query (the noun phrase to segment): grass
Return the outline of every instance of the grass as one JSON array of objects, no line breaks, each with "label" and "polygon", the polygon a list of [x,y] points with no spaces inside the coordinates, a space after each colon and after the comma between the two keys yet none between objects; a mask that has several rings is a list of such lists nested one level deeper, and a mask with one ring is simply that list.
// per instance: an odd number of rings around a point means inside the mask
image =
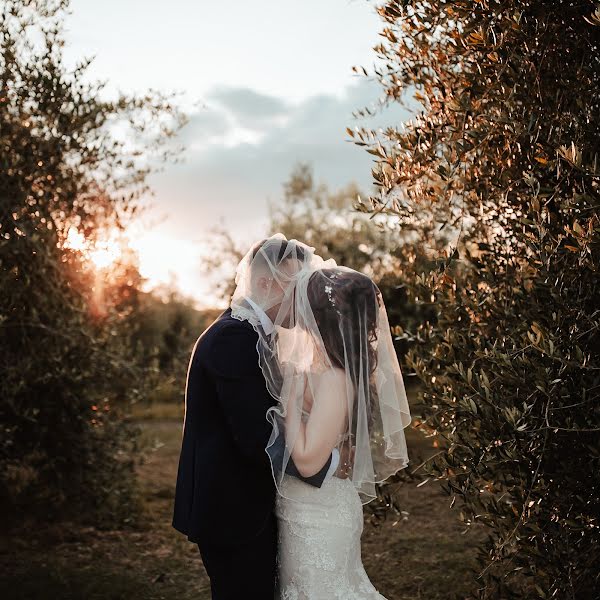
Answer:
[{"label": "grass", "polygon": [[182,421],[184,414],[183,404],[168,402],[140,403],[132,405],[131,414],[131,418],[136,422],[145,421],[170,420],[175,420]]},{"label": "grass", "polygon": [[[181,433],[182,408],[155,404],[152,408],[139,406],[136,416],[142,430],[142,439],[148,449],[145,460],[138,468],[138,476],[145,508],[141,523],[135,529],[107,531],[78,527],[65,523],[27,529],[25,524],[23,534],[4,539],[0,544],[0,597],[6,600],[37,599],[89,600],[148,599],[209,600],[210,594],[209,584],[196,547],[170,526],[174,485]],[[398,493],[405,513],[397,522],[393,517],[376,526],[367,521],[363,535],[363,561],[373,583],[388,600],[437,600],[464,597],[472,586],[475,548],[483,532],[475,530],[465,534],[457,518],[457,508],[449,509],[449,499],[434,480],[420,487],[413,483],[403,485]],[[413,465],[432,452],[431,441],[410,429],[407,439]]]}]

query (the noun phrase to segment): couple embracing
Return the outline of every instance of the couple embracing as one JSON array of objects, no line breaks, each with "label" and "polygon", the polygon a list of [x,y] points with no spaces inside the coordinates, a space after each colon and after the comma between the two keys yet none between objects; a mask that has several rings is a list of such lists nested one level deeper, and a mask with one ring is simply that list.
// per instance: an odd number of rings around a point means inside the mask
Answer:
[{"label": "couple embracing", "polygon": [[235,290],[230,305],[200,337],[193,350],[187,377],[185,420],[177,480],[173,526],[197,545],[210,580],[213,600],[305,600],[385,600],[369,580],[361,562],[362,505],[376,497],[375,485],[408,465],[404,428],[411,422],[404,385],[380,291],[368,276],[315,255],[314,248],[277,234],[255,244],[238,265]]}]

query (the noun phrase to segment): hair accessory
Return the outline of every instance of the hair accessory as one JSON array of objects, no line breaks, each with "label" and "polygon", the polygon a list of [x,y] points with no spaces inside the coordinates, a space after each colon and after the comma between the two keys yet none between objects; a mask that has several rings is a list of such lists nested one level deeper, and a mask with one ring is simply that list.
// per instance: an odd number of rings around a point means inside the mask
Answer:
[{"label": "hair accessory", "polygon": [[332,286],[328,284],[324,288],[327,294],[329,301],[332,306],[335,306],[335,301],[332,295]]}]

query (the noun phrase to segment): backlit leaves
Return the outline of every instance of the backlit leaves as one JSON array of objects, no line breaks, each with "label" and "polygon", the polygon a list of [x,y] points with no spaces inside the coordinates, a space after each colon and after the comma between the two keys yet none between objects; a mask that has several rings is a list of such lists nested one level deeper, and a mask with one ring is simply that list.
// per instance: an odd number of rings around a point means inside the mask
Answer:
[{"label": "backlit leaves", "polygon": [[[444,480],[453,496],[462,499],[464,524],[485,523],[491,536],[481,555],[481,572],[473,596],[480,598],[591,598],[599,587],[600,547],[600,325],[599,253],[600,149],[600,11],[596,2],[513,2],[386,2],[378,11],[388,32],[375,50],[379,60],[372,72],[390,100],[418,103],[414,118],[392,131],[354,133],[377,157],[373,176],[379,192],[370,198],[370,210],[394,215],[404,226],[414,228],[423,244],[415,246],[424,254],[436,247],[427,271],[404,270],[405,284],[413,299],[432,298],[436,317],[406,335],[417,341],[408,359],[423,384],[422,399],[428,408],[426,426],[444,439],[443,452],[429,464],[429,474]],[[443,230],[455,252],[442,254],[436,234]]]}]

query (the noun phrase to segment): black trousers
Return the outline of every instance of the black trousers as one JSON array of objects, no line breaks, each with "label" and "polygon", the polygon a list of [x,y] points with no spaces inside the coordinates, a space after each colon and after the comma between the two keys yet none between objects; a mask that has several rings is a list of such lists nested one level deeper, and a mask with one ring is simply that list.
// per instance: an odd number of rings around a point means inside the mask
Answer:
[{"label": "black trousers", "polygon": [[272,514],[265,527],[258,536],[240,545],[198,544],[202,560],[211,582],[212,600],[239,600],[245,598],[251,598],[255,600],[273,600],[275,592],[277,544],[277,522],[274,514]]}]

